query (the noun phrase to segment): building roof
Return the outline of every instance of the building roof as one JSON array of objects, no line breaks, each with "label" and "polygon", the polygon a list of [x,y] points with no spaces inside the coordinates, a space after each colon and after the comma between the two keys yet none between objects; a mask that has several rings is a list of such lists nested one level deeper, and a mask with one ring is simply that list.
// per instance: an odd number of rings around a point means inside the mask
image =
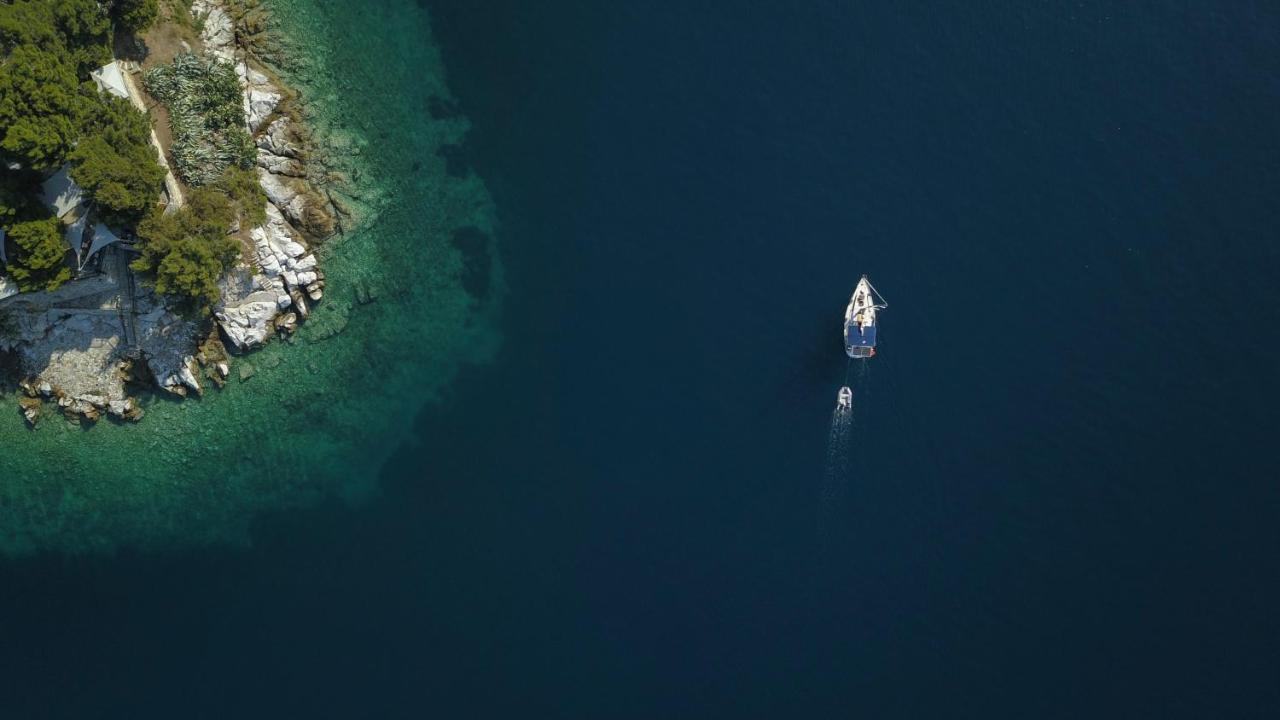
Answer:
[{"label": "building roof", "polygon": [[63,166],[60,170],[42,184],[42,200],[54,213],[57,217],[61,218],[78,207],[83,203],[83,191],[69,176],[70,164]]},{"label": "building roof", "polygon": [[120,238],[116,235],[104,224],[100,222],[95,224],[93,232],[93,239],[89,250],[85,256],[85,263],[96,253],[107,246],[120,241]]},{"label": "building roof", "polygon": [[79,258],[89,213],[85,212],[80,215],[79,218],[69,225],[64,234],[65,241],[71,251]]},{"label": "building roof", "polygon": [[110,93],[124,99],[129,99],[129,94],[124,79],[123,72],[118,62],[114,61],[92,72],[91,76],[100,90]]},{"label": "building roof", "polygon": [[15,281],[11,278],[7,276],[0,276],[0,300],[19,294],[20,291]]}]

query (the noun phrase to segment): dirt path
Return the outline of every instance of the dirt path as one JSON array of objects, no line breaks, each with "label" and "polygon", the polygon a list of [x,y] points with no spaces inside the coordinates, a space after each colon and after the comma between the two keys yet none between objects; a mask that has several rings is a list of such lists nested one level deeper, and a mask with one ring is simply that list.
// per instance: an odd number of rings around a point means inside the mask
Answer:
[{"label": "dirt path", "polygon": [[[157,149],[160,164],[165,168],[165,186],[170,202],[166,211],[176,210],[185,204],[185,198],[180,184],[174,175],[170,166],[167,161],[165,149],[153,128],[150,134],[152,144]],[[134,79],[132,70],[129,69],[122,73],[131,101],[145,115],[148,111],[144,99]],[[130,68],[135,67],[131,62],[125,67]]]}]

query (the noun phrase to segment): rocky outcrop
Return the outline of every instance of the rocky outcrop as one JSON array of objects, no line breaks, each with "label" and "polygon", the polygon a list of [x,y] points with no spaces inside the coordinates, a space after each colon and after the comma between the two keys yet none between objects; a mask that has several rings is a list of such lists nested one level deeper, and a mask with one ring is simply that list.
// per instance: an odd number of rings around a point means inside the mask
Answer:
[{"label": "rocky outcrop", "polygon": [[303,157],[301,146],[301,139],[296,136],[288,120],[282,117],[274,121],[267,127],[266,131],[258,135],[256,143],[260,151],[259,155],[260,165],[264,154],[268,156],[277,156],[283,158],[299,159]]},{"label": "rocky outcrop", "polygon": [[[262,344],[269,339],[278,325],[277,316],[291,307],[296,311],[295,320],[299,316],[305,318],[308,311],[306,298],[318,301],[322,296],[324,282],[315,257],[273,204],[267,207],[267,223],[249,232],[254,244],[257,273],[242,267],[227,276],[221,284],[223,299],[215,311],[215,317],[232,344],[239,350],[247,350]],[[287,329],[292,329],[294,323],[286,323]]]},{"label": "rocky outcrop", "polygon": [[237,66],[240,71],[242,82],[246,88],[244,98],[246,120],[251,133],[256,133],[276,111],[284,97],[283,93],[273,84],[265,74],[248,66],[246,61],[240,61]]},{"label": "rocky outcrop", "polygon": [[314,237],[324,238],[332,235],[336,228],[336,218],[328,203],[301,174],[306,172],[301,163],[295,159],[263,153],[260,149],[258,164],[260,182],[270,202],[294,225]]},{"label": "rocky outcrop", "polygon": [[307,208],[307,198],[300,182],[287,177],[273,174],[259,167],[258,172],[260,183],[268,198],[269,202],[292,222],[300,225]]},{"label": "rocky outcrop", "polygon": [[267,208],[267,223],[250,231],[250,237],[254,240],[257,263],[263,274],[269,278],[278,277],[283,280],[286,290],[305,288],[319,281],[316,258],[293,232],[280,213],[273,205]]},{"label": "rocky outcrop", "polygon": [[242,352],[264,344],[277,332],[291,332],[309,313],[308,303],[320,300],[323,295],[324,278],[303,237],[324,238],[334,233],[336,218],[326,199],[308,181],[306,138],[283,107],[291,99],[263,70],[252,66],[244,48],[236,47],[236,28],[233,20],[215,0],[196,0],[192,7],[206,18],[201,37],[208,52],[234,62],[243,85],[245,121],[259,150],[257,160],[259,181],[268,199],[267,221],[247,234],[254,248],[253,267],[241,266],[222,280],[222,298],[213,316],[232,346]]},{"label": "rocky outcrop", "polygon": [[235,40],[235,32],[233,20],[219,4],[210,0],[193,0],[191,7],[192,14],[201,21],[201,39],[207,52],[225,60],[234,60]]},{"label": "rocky outcrop", "polygon": [[221,299],[215,310],[215,319],[227,338],[237,350],[244,351],[264,344],[274,333],[273,321],[282,309],[289,307],[293,303],[281,280],[269,278],[246,267],[242,266],[229,273],[220,281]]},{"label": "rocky outcrop", "polygon": [[273,335],[273,322],[280,309],[273,294],[267,291],[257,291],[220,308],[216,314],[219,325],[236,348],[240,350],[247,350],[265,343]]},{"label": "rocky outcrop", "polygon": [[198,366],[193,353],[200,336],[200,324],[171,311],[158,296],[149,293],[138,299],[138,309],[134,324],[137,331],[138,351],[159,388],[176,395],[184,396],[191,392],[202,394],[203,390],[197,378]]},{"label": "rocky outcrop", "polygon": [[[106,415],[136,421],[144,411],[126,391],[126,382],[150,381],[160,390],[181,396],[203,393],[202,377],[220,386],[231,376],[230,359],[210,322],[187,317],[150,291],[138,291],[126,279],[128,258],[117,246],[103,251],[102,273],[70,281],[56,291],[8,296],[0,282],[0,349],[14,354],[24,390],[18,406],[29,424],[38,422],[45,407],[55,404],[69,419],[94,421]],[[323,297],[325,279],[309,243],[333,234],[337,218],[326,193],[317,192],[308,163],[310,139],[295,119],[292,94],[260,68],[254,68],[237,42],[237,19],[215,0],[193,0],[192,9],[200,19],[205,52],[235,64],[243,86],[245,123],[258,147],[258,176],[269,201],[266,223],[241,235],[253,244],[252,261],[235,268],[220,280],[221,299],[214,309],[214,319],[231,346],[243,352],[259,346],[278,333],[293,333],[310,314],[312,305]],[[242,382],[254,374],[252,366],[240,370]]]}]

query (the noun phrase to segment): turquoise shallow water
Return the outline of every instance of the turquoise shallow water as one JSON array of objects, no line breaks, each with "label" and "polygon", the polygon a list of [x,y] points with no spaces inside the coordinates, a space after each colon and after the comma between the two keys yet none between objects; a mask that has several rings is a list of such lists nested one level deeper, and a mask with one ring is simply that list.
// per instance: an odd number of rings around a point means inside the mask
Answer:
[{"label": "turquoise shallow water", "polygon": [[[348,186],[361,210],[360,223],[320,249],[328,279],[327,296],[297,336],[238,359],[228,386],[196,400],[147,399],[145,419],[134,425],[103,421],[86,430],[52,416],[30,431],[21,419],[12,393],[0,397],[0,552],[111,550],[123,546],[155,548],[247,541],[250,522],[263,510],[307,505],[332,494],[355,500],[377,491],[372,481],[382,463],[404,438],[412,417],[448,383],[461,364],[488,360],[499,343],[495,317],[503,285],[493,245],[494,211],[481,178],[451,175],[440,148],[460,143],[468,122],[454,113],[427,111],[452,105],[426,15],[411,3],[398,0],[354,4],[293,0],[270,3],[295,62],[283,72],[302,93],[313,125],[352,180]],[[357,302],[357,287],[377,298],[373,303]],[[251,364],[255,374],[241,382],[238,367]]]}]

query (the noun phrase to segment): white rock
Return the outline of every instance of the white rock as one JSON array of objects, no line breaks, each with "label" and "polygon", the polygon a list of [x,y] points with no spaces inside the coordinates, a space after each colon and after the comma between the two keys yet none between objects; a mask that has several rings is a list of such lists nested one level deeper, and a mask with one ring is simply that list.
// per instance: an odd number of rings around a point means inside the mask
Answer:
[{"label": "white rock", "polygon": [[279,260],[269,249],[263,246],[257,254],[259,265],[263,272],[270,276],[275,276],[280,274],[282,270]]},{"label": "white rock", "polygon": [[288,121],[282,117],[274,121],[268,126],[267,131],[258,138],[257,143],[259,148],[274,156],[285,158],[299,158],[300,150],[291,142]]},{"label": "white rock", "polygon": [[[292,229],[276,207],[267,205],[267,223],[250,231],[250,236],[254,243],[257,263],[267,282],[279,283],[277,295],[286,294],[291,289],[314,282],[316,278],[314,256],[309,254],[307,247],[296,238]],[[281,308],[289,304],[281,300]]]},{"label": "white rock", "polygon": [[272,322],[280,309],[276,295],[267,291],[257,291],[237,303],[223,306],[215,311],[215,316],[220,326],[236,347],[243,350],[262,344],[269,338],[272,332]]},{"label": "white rock", "polygon": [[234,55],[234,28],[231,19],[219,5],[209,0],[195,0],[190,7],[194,16],[203,18],[201,37],[207,51],[223,59],[232,59]]},{"label": "white rock", "polygon": [[301,292],[296,290],[291,293],[291,297],[293,301],[293,305],[300,317],[304,320],[309,316],[309,309],[305,299]]},{"label": "white rock", "polygon": [[188,358],[188,360],[184,365],[179,372],[179,377],[183,385],[199,393],[202,389],[194,373],[191,368],[195,358]]},{"label": "white rock", "polygon": [[270,85],[259,86],[251,84],[246,92],[246,120],[251,131],[256,132],[274,112],[282,99],[282,95]]},{"label": "white rock", "polygon": [[306,199],[287,177],[273,174],[259,167],[259,179],[264,191],[271,203],[293,222],[299,223],[306,209]]},{"label": "white rock", "polygon": [[296,159],[289,157],[277,155],[265,149],[259,149],[257,160],[258,166],[273,174],[295,177],[304,177],[306,168]]}]

